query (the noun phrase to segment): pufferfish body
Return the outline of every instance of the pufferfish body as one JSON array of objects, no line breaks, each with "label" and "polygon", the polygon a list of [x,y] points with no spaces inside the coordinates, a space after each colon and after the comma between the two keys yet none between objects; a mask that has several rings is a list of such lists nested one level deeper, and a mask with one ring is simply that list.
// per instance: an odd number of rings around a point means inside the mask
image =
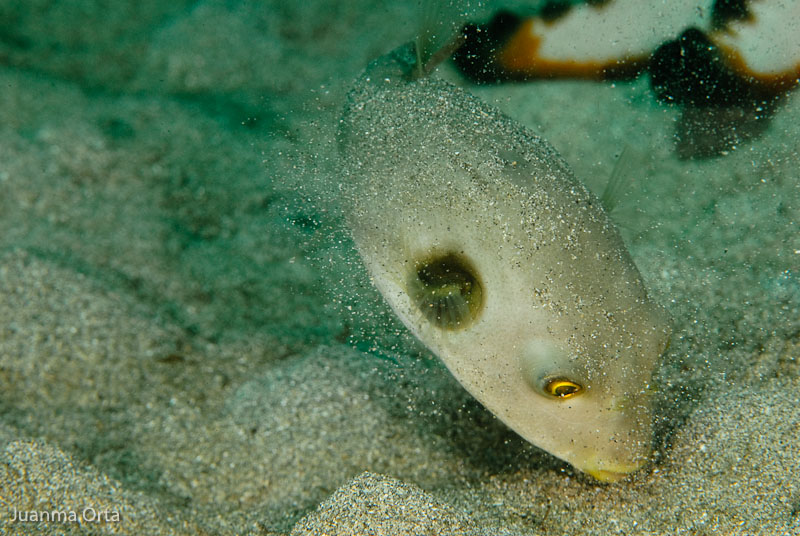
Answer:
[{"label": "pufferfish body", "polygon": [[651,454],[652,417],[648,390],[652,371],[668,340],[667,322],[661,309],[649,300],[638,271],[596,197],[574,178],[567,165],[547,142],[467,92],[434,77],[412,77],[416,57],[413,43],[373,61],[350,93],[340,125],[339,139],[343,162],[343,189],[348,224],[356,245],[374,283],[399,318],[441,360],[464,387],[503,422],[528,441],[602,481],[616,481],[642,466]]}]

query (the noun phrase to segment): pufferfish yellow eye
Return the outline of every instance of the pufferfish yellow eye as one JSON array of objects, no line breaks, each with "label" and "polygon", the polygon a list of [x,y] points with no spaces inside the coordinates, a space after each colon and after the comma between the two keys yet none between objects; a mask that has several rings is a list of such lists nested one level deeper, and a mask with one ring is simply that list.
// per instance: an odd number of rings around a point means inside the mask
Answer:
[{"label": "pufferfish yellow eye", "polygon": [[551,396],[561,399],[567,399],[582,393],[583,387],[579,384],[564,378],[557,377],[547,380],[544,386],[545,393]]}]

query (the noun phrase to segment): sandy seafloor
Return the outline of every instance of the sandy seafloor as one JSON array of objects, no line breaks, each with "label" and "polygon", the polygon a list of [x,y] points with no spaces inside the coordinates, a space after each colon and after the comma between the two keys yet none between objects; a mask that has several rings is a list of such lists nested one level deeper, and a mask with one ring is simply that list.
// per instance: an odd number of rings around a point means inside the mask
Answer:
[{"label": "sandy seafloor", "polygon": [[[338,179],[333,135],[348,85],[370,59],[412,38],[419,18],[412,2],[188,0],[0,1],[0,534],[186,534],[787,535],[800,533],[800,93],[786,99],[762,135],[712,159],[679,159],[674,138],[681,109],[655,103],[645,78],[631,83],[549,82],[474,88],[446,65],[437,73],[465,86],[547,138],[594,190],[602,189],[623,146],[635,156],[629,166],[638,185],[613,214],[652,294],[672,315],[674,335],[659,374],[659,451],[654,463],[622,484],[601,485],[515,436],[466,394],[441,365],[403,333],[378,299],[358,281],[358,264],[328,192]],[[120,522],[9,524],[12,510],[112,510],[120,513]]]}]

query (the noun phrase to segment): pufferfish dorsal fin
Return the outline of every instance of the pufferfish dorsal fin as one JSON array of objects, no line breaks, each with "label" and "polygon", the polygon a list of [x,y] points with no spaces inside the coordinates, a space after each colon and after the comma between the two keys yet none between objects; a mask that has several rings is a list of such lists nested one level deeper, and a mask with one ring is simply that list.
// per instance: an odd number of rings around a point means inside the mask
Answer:
[{"label": "pufferfish dorsal fin", "polygon": [[468,13],[465,7],[466,2],[457,0],[443,1],[426,0],[421,3],[421,24],[414,43],[415,47],[416,59],[411,75],[412,79],[419,79],[429,75],[441,63],[450,57],[459,48],[465,43],[465,37],[460,30],[461,25],[466,21]]}]

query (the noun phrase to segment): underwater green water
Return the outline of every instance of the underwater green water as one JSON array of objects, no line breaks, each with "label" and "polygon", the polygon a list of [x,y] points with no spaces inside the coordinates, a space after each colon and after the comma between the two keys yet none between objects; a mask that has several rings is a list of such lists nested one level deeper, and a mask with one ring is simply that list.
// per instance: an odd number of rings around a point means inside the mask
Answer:
[{"label": "underwater green water", "polygon": [[[414,2],[205,0],[192,2],[17,1],[0,1],[0,480],[0,527],[10,534],[114,533],[121,534],[800,534],[800,275],[800,104],[791,84],[776,92],[732,75],[720,58],[673,65],[666,49],[662,69],[608,81],[582,76],[476,83],[448,59],[431,76],[455,85],[547,141],[607,211],[651,301],[669,314],[670,345],[654,366],[646,397],[652,401],[654,452],[642,469],[617,484],[600,484],[547,447],[537,448],[503,424],[503,406],[485,409],[443,365],[431,340],[418,340],[374,284],[351,233],[348,185],[337,140],[348,91],[370,61],[413,39],[427,20],[439,32],[430,42],[446,43],[447,16],[485,25],[502,8],[527,18],[541,12],[543,2],[478,3],[424,12]],[[347,157],[374,166],[396,154],[428,156],[445,168],[435,138],[412,105],[401,113],[421,124],[425,148],[399,147],[380,117],[365,143],[374,153]],[[662,29],[653,10],[683,10],[688,4],[617,2],[619,13],[636,11],[638,33],[621,21],[616,41],[664,32],[664,44],[679,37]],[[742,20],[734,8],[759,4],[761,22],[779,2],[700,2],[686,19],[700,25]],[[120,513],[111,522],[14,521],[19,512],[77,512],[87,509]],[[771,21],[776,56],[789,59],[797,48],[790,25]],[[596,273],[563,260],[555,269],[569,289]],[[444,268],[423,270],[423,283],[475,265],[445,256]],[[376,228],[397,219],[422,199],[409,199],[374,216]],[[443,197],[425,199],[426,213],[444,217],[464,204]],[[471,292],[482,279],[466,277],[441,284],[445,291]],[[601,51],[612,40],[592,18],[586,30]],[[473,293],[453,322],[484,311]],[[491,331],[468,350],[495,340],[514,346],[514,339]],[[426,233],[400,229],[391,235],[411,244]],[[566,434],[567,425],[544,427],[543,436]],[[687,39],[683,57],[707,50]],[[458,101],[445,91],[440,95],[445,108]],[[508,296],[527,296],[532,290],[510,288]],[[479,125],[462,127],[471,137],[482,131]],[[555,21],[570,11],[545,11]],[[497,147],[496,135],[479,150]],[[602,365],[590,373],[610,377]],[[479,216],[490,204],[471,206]]]}]

